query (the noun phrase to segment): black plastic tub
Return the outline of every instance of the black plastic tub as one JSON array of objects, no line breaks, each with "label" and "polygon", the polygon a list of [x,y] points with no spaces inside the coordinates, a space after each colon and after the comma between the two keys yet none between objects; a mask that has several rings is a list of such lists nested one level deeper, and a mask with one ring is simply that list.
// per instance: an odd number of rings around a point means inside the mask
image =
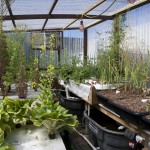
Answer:
[{"label": "black plastic tub", "polygon": [[73,114],[73,115],[77,115],[80,119],[81,116],[83,116],[84,108],[84,101],[82,100],[72,93],[71,92],[69,93],[71,98],[66,98],[66,92],[64,91],[60,91],[60,102],[62,106],[69,110],[69,112]]},{"label": "black plastic tub", "polygon": [[142,122],[145,129],[150,131],[150,119],[145,116],[142,117]]},{"label": "black plastic tub", "polygon": [[85,111],[84,113],[85,121],[88,131],[89,135],[89,139],[92,144],[96,147],[100,147],[100,149],[105,150],[127,150],[129,149],[128,142],[129,144],[129,139],[124,135],[124,131],[125,129],[121,131],[118,130],[118,128],[120,125],[115,121],[107,116],[96,109],[91,109],[90,112],[90,116],[87,116],[87,112]]},{"label": "black plastic tub", "polygon": [[99,102],[105,106],[113,111],[117,114],[123,119],[133,123],[134,124],[138,125],[139,126],[143,127],[141,120],[142,117],[150,113],[146,111],[144,112],[136,112],[126,108],[114,102],[108,98],[99,94],[97,94],[97,95]]}]

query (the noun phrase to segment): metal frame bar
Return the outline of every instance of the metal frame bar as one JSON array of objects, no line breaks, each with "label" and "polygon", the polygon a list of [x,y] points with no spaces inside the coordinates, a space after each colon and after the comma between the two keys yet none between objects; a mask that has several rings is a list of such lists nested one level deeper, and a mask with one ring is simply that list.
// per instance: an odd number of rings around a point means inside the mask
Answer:
[{"label": "metal frame bar", "polygon": [[10,18],[11,21],[12,19],[13,26],[16,27],[15,20],[14,22],[14,17],[12,11],[8,0],[5,0],[6,5],[10,15],[11,20]]},{"label": "metal frame bar", "polygon": [[[55,7],[58,1],[59,0],[55,0],[51,8],[50,9],[49,14],[50,16]],[[48,20],[48,18],[47,18],[44,23],[43,27],[42,28],[43,31],[45,27]]]},{"label": "metal frame bar", "polygon": [[[47,19],[45,20],[50,19],[79,19],[82,17],[82,18],[83,19],[110,19],[110,20],[114,18],[110,16],[100,15],[99,16],[93,15],[83,16],[83,18],[82,15],[83,14],[74,15],[76,14],[53,14],[49,15],[45,14],[39,14],[33,15],[29,14],[31,15],[13,15],[13,20],[20,20],[24,19],[22,20],[35,19]],[[12,17],[10,16],[6,16],[2,19],[7,20],[12,20]]]}]

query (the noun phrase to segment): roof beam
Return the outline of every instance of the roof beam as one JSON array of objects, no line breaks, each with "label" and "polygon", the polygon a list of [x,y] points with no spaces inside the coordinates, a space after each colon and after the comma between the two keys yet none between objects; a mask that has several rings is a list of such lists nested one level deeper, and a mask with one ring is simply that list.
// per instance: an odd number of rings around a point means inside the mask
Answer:
[{"label": "roof beam", "polygon": [[16,27],[16,26],[13,15],[10,5],[9,1],[7,0],[5,0],[6,5],[10,15],[12,22],[14,27]]},{"label": "roof beam", "polygon": [[[110,15],[113,19],[115,16],[115,15],[124,13],[132,10],[142,6],[146,4],[150,3],[150,1],[148,0],[140,0],[142,1],[138,1],[132,4],[131,4],[128,6]],[[107,20],[108,19],[104,19],[104,20],[97,21],[90,25],[84,28],[89,28],[103,22]]]},{"label": "roof beam", "polygon": [[[33,29],[29,30],[31,29],[27,30],[29,29],[25,30],[26,32],[39,31],[62,31],[64,29],[60,28],[55,28],[51,29],[53,28],[47,29],[42,30],[41,28],[37,29]],[[78,28],[68,28],[65,30],[78,30]],[[4,31],[7,32],[13,32],[15,30],[7,30],[9,31]]]},{"label": "roof beam", "polygon": [[[37,14],[33,15],[29,14],[30,15],[13,15],[13,19],[15,20],[19,20],[34,19],[79,19],[82,17],[82,18],[83,19],[110,19],[110,20],[114,18],[110,16],[100,15],[99,16],[93,15],[83,16],[83,18],[82,15],[83,14],[74,15],[76,14],[53,14],[49,15],[45,14]],[[12,17],[10,16],[6,16],[2,19],[7,20],[12,20]]]},{"label": "roof beam", "polygon": [[[83,11],[82,16],[86,15],[86,14],[94,9],[105,1],[107,0],[99,0],[99,2],[98,2],[94,5],[84,12]],[[79,19],[76,19],[74,20],[68,24],[68,25],[63,28],[63,30],[67,28]]]},{"label": "roof beam", "polygon": [[[59,0],[55,0],[53,4],[50,9],[49,14],[50,16],[55,7],[58,1]],[[43,27],[42,28],[43,31],[45,27],[48,20],[48,18],[47,18],[44,23]]]}]

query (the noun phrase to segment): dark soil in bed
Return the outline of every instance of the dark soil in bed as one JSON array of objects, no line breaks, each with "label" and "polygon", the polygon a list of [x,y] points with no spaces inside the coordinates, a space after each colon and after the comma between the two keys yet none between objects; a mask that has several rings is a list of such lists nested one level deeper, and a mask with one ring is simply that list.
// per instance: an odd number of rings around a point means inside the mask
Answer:
[{"label": "dark soil in bed", "polygon": [[[116,90],[102,90],[104,91],[100,91],[97,93],[103,96],[108,98],[108,99],[113,101],[113,102],[118,104],[122,106],[135,112],[143,112],[148,111],[147,106],[149,103],[150,105],[150,97],[149,95],[147,96],[140,94],[139,94],[135,92],[134,93],[131,91],[120,91],[120,93],[116,94]],[[140,100],[144,99],[148,99],[149,98],[148,102],[144,103]]]}]

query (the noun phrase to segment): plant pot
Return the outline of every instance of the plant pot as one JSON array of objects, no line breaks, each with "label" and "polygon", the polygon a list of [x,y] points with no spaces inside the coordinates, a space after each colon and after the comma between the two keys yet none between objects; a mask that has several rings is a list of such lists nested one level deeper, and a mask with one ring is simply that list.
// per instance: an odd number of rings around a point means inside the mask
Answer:
[{"label": "plant pot", "polygon": [[85,110],[84,115],[86,124],[89,134],[90,137],[89,138],[92,144],[96,147],[100,147],[100,149],[105,150],[107,149],[112,150],[127,150],[129,149],[128,142],[129,144],[129,140],[124,134],[124,130],[121,131],[117,129],[120,125],[112,119],[107,116],[99,111],[100,110],[95,109],[91,109],[90,112],[90,116],[87,116],[87,112]]},{"label": "plant pot", "polygon": [[11,89],[11,86],[6,86],[2,85],[1,88],[2,96],[5,96],[3,97],[7,96]]},{"label": "plant pot", "polygon": [[83,114],[84,108],[84,102],[79,98],[74,95],[75,94],[70,93],[71,98],[66,98],[66,92],[64,91],[60,91],[60,102],[62,106],[69,110],[69,113],[73,113],[71,114],[76,115],[78,116],[78,120]]},{"label": "plant pot", "polygon": [[26,98],[27,96],[27,85],[28,87],[27,83],[23,82],[24,83],[20,83],[17,88],[18,96],[20,98]]}]

